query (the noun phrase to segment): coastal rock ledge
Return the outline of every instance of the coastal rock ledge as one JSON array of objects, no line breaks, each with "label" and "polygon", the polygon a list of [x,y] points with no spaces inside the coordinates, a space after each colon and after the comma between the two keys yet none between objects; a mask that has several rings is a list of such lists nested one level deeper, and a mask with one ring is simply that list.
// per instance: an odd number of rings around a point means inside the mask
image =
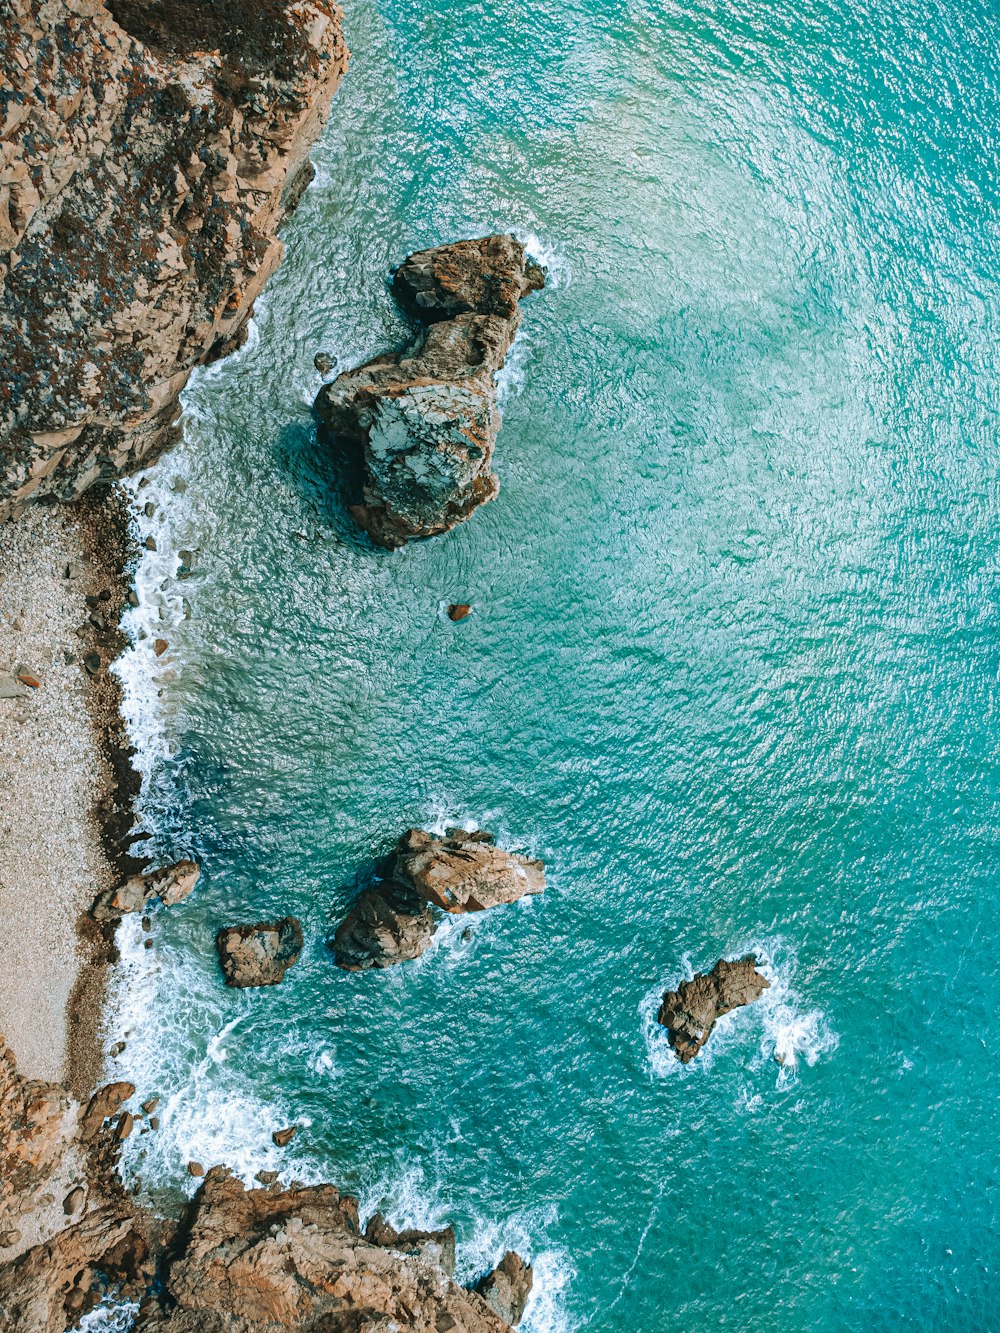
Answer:
[{"label": "coastal rock ledge", "polygon": [[360,453],[363,477],[360,502],[351,506],[351,515],[376,543],[389,549],[450,530],[500,491],[491,463],[500,422],[496,401],[496,379],[521,324],[520,299],[544,286],[545,274],[512,235],[494,235],[482,239],[466,240],[412,254],[394,273],[393,289],[401,305],[425,326],[413,344],[398,354],[382,354],[321,388],[314,408],[336,438]]},{"label": "coastal rock ledge", "polygon": [[0,380],[0,520],[15,514],[27,500],[49,495],[68,501],[98,482],[136,469],[177,439],[178,397],[194,367],[214,360],[241,344],[255,299],[284,252],[277,234],[312,178],[308,155],[348,61],[337,6],[324,0],[8,0],[0,27],[0,335],[5,369]]},{"label": "coastal rock ledge", "polygon": [[693,1059],[706,1043],[718,1018],[734,1009],[755,1002],[771,983],[756,970],[757,960],[753,954],[737,960],[720,959],[709,973],[695,975],[691,980],[682,982],[675,991],[665,992],[658,1016],[659,1023],[668,1029],[668,1040],[679,1061],[686,1063]]},{"label": "coastal rock ledge", "polygon": [[351,971],[382,968],[420,956],[429,945],[439,921],[434,909],[453,914],[477,912],[513,902],[526,895],[541,893],[545,887],[544,863],[496,847],[490,832],[449,829],[442,838],[420,829],[411,829],[401,837],[392,854],[378,867],[375,882],[364,888],[330,942],[339,967]]}]

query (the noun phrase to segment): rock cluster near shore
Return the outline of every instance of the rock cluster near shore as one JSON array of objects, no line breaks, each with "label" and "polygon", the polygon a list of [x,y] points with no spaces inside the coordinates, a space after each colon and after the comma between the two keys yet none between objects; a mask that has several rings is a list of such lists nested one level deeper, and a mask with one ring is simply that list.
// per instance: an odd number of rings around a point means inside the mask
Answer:
[{"label": "rock cluster near shore", "polygon": [[439,922],[434,909],[453,914],[477,912],[513,902],[526,895],[541,893],[545,888],[544,863],[496,848],[491,833],[450,829],[442,838],[420,829],[411,829],[401,837],[390,857],[380,867],[376,881],[364,889],[330,941],[339,967],[352,971],[381,968],[418,957],[428,947]]},{"label": "rock cluster near shore", "polygon": [[277,231],[296,205],[313,172],[307,158],[347,62],[338,9],[330,0],[105,0],[10,0],[0,27],[0,71],[7,91],[0,186],[0,342],[4,349],[6,392],[0,395],[0,520],[40,495],[74,498],[93,483],[135,469],[177,438],[178,397],[192,369],[239,346],[254,301],[283,254]]},{"label": "rock cluster near shore", "polygon": [[117,921],[125,914],[141,912],[157,900],[166,906],[174,906],[185,900],[194,889],[200,876],[199,866],[194,861],[184,860],[161,868],[132,876],[117,888],[105,892],[96,899],[91,911],[95,919],[102,921]]},{"label": "rock cluster near shore", "polygon": [[302,951],[304,940],[300,922],[295,917],[288,916],[274,921],[222,928],[216,935],[216,947],[227,986],[235,988],[263,987],[280,984],[289,968],[296,963]]},{"label": "rock cluster near shore", "polygon": [[684,1064],[693,1059],[706,1043],[718,1018],[736,1008],[752,1003],[770,986],[770,981],[756,970],[757,960],[753,954],[737,960],[720,959],[708,974],[697,974],[690,980],[682,982],[676,990],[665,992],[658,1016],[659,1023],[667,1028],[669,1042],[679,1060]]},{"label": "rock cluster near shore", "polygon": [[352,516],[377,544],[390,548],[447,531],[467,519],[477,507],[495,497],[500,487],[491,462],[500,422],[496,401],[496,379],[520,325],[520,299],[544,285],[544,271],[526,255],[524,246],[512,236],[498,235],[463,241],[412,254],[394,274],[393,288],[401,304],[425,327],[414,344],[400,353],[382,355],[322,386],[314,408],[337,440],[360,452],[363,476],[360,502],[351,507]]},{"label": "rock cluster near shore", "polygon": [[[356,1201],[328,1185],[247,1190],[222,1167],[210,1169],[178,1223],[155,1218],[124,1195],[115,1170],[125,1104],[136,1094],[132,1083],[116,1083],[98,1091],[84,1109],[60,1087],[22,1079],[0,1038],[0,1239],[11,1259],[0,1249],[0,1327],[21,1333],[63,1333],[99,1302],[106,1289],[142,1304],[135,1327],[141,1333],[357,1333],[397,1327],[424,1333],[503,1333],[519,1320],[530,1283],[530,1267],[511,1253],[471,1291],[454,1281],[455,1239],[450,1227],[437,1232],[397,1231],[376,1214],[362,1232]],[[24,1209],[32,1213],[35,1236],[21,1237],[18,1227]],[[39,1196],[52,1199],[47,1213],[34,1208]]]}]

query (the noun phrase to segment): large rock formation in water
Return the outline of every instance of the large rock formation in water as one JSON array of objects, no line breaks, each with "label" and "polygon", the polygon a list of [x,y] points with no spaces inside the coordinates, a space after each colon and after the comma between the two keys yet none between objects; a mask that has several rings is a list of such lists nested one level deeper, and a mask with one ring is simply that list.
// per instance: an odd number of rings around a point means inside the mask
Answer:
[{"label": "large rock formation in water", "polygon": [[130,1131],[132,1118],[123,1105],[136,1095],[129,1083],[108,1085],[83,1108],[57,1086],[22,1079],[0,1038],[0,1329],[14,1333],[65,1333],[110,1290],[142,1305],[136,1333],[386,1333],[397,1327],[424,1333],[507,1333],[509,1326],[497,1309],[507,1309],[511,1273],[522,1274],[527,1266],[506,1256],[500,1269],[480,1284],[484,1297],[454,1281],[455,1242],[452,1230],[397,1232],[377,1215],[361,1233],[356,1201],[328,1185],[247,1190],[223,1168],[211,1169],[178,1224],[155,1218],[126,1196],[115,1171],[120,1140]]},{"label": "large rock formation in water", "polygon": [[682,982],[675,991],[665,992],[657,1020],[668,1029],[668,1040],[681,1063],[687,1063],[696,1056],[707,1041],[717,1019],[734,1009],[757,1000],[770,983],[762,974],[756,971],[757,959],[753,954],[737,960],[720,959],[709,974],[697,974],[690,980]]},{"label": "large rock formation in water", "polygon": [[337,6],[325,0],[9,0],[0,27],[0,343],[4,350],[0,394],[0,520],[34,496],[73,498],[95,482],[135,468],[174,440],[179,395],[192,369],[238,346],[254,300],[283,253],[276,235],[311,177],[307,156],[347,62]]},{"label": "large rock formation in water", "polygon": [[426,950],[439,923],[433,908],[455,915],[486,910],[545,890],[544,863],[496,848],[491,833],[450,828],[442,838],[420,829],[411,829],[401,837],[393,852],[380,867],[375,881],[364,889],[330,941],[339,967],[353,971],[385,967],[417,957]]},{"label": "large rock formation in water", "polygon": [[443,246],[412,254],[395,273],[393,286],[400,303],[425,326],[413,344],[402,352],[382,355],[339,377],[320,391],[314,406],[335,437],[360,451],[363,476],[360,500],[350,513],[378,544],[390,548],[447,531],[497,495],[500,486],[491,465],[499,424],[495,382],[520,324],[520,299],[544,285],[544,273],[513,236],[497,235]]}]

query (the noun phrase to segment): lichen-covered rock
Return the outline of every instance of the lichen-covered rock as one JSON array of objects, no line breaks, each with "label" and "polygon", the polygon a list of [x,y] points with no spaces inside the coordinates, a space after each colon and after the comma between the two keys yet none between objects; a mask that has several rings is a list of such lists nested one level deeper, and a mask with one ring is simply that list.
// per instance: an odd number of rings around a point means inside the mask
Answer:
[{"label": "lichen-covered rock", "polygon": [[362,891],[330,942],[339,966],[352,971],[381,968],[418,957],[426,950],[439,923],[433,909],[458,914],[487,910],[545,890],[544,863],[496,848],[491,833],[449,829],[443,837],[414,828],[401,837],[390,857],[380,866],[377,879]]},{"label": "lichen-covered rock", "polygon": [[305,1333],[383,1333],[400,1328],[412,1333],[506,1333],[509,1327],[478,1294],[460,1288],[440,1265],[440,1250],[449,1243],[428,1233],[397,1233],[380,1221],[365,1237],[359,1232],[356,1202],[330,1186],[248,1191],[222,1168],[210,1170],[182,1222],[180,1243],[165,1272],[164,1309],[147,1305],[138,1327],[146,1333],[273,1333],[280,1328]]},{"label": "lichen-covered rock", "polygon": [[131,877],[121,885],[100,895],[91,909],[92,916],[102,921],[119,919],[122,915],[142,911],[156,899],[169,907],[185,900],[193,890],[200,876],[200,868],[194,861],[183,860],[167,866]]},{"label": "lichen-covered rock", "polygon": [[668,1029],[668,1041],[680,1061],[685,1064],[697,1055],[708,1039],[717,1019],[733,1009],[754,1002],[770,985],[769,981],[756,970],[757,960],[753,954],[737,960],[720,959],[710,973],[695,975],[691,980],[682,982],[676,990],[665,992],[657,1020]]},{"label": "lichen-covered rock", "polygon": [[478,1282],[476,1288],[493,1310],[507,1323],[514,1326],[520,1323],[533,1285],[533,1268],[514,1251],[507,1251],[496,1268]]},{"label": "lichen-covered rock", "polygon": [[374,883],[363,890],[330,941],[338,966],[350,971],[384,968],[399,962],[415,959],[425,952],[438,925],[432,909],[409,889],[389,880]]},{"label": "lichen-covered rock", "polygon": [[325,0],[8,0],[0,27],[0,270],[0,520],[34,496],[73,498],[93,483],[136,468],[175,440],[178,397],[192,369],[238,346],[255,298],[283,253],[276,233],[309,182],[308,149],[317,136],[347,61],[336,5]]},{"label": "lichen-covered rock", "polygon": [[300,922],[291,915],[274,921],[221,928],[216,937],[216,947],[227,986],[236,988],[259,987],[280,984],[289,968],[298,960],[303,946],[303,935]]},{"label": "lichen-covered rock", "polygon": [[426,326],[413,346],[398,354],[379,356],[320,389],[314,407],[336,438],[361,452],[363,476],[361,499],[350,511],[377,544],[390,548],[447,531],[498,494],[499,484],[491,464],[500,422],[496,404],[496,378],[520,325],[520,298],[544,285],[544,273],[513,236],[498,235],[448,245],[412,254],[394,274],[394,289],[400,301]]}]

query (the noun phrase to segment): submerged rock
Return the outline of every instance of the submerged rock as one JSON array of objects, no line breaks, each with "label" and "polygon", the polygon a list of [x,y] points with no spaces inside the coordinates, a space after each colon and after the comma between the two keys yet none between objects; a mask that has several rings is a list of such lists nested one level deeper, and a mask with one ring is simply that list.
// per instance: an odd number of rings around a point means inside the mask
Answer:
[{"label": "submerged rock", "polygon": [[288,916],[275,921],[221,928],[216,937],[216,946],[227,986],[238,988],[267,986],[281,983],[287,971],[299,958],[303,945],[303,935],[300,922],[295,917]]},{"label": "submerged rock", "polygon": [[487,910],[545,890],[544,863],[496,848],[491,834],[453,829],[441,837],[413,828],[401,837],[392,854],[380,868],[381,877],[363,890],[331,941],[338,965],[349,971],[382,968],[420,956],[430,943],[438,923],[434,908],[455,914]]},{"label": "submerged rock", "polygon": [[351,514],[378,544],[391,548],[450,530],[498,493],[499,483],[492,469],[492,455],[499,428],[495,379],[514,340],[520,321],[520,299],[545,285],[544,271],[526,255],[524,246],[511,235],[496,235],[413,253],[395,272],[393,286],[399,302],[426,326],[412,345],[398,354],[382,354],[321,388],[314,407],[336,438],[360,451],[363,475],[360,503],[351,506]]},{"label": "submerged rock", "polygon": [[676,990],[665,992],[657,1021],[668,1029],[668,1040],[681,1063],[687,1063],[697,1055],[708,1039],[717,1019],[732,1010],[757,1000],[770,983],[763,975],[756,971],[757,959],[753,954],[734,961],[720,959],[710,973],[696,975],[689,981],[682,982]]},{"label": "submerged rock", "polygon": [[475,1289],[504,1321],[512,1326],[520,1323],[533,1285],[533,1268],[514,1251],[507,1251],[495,1269],[478,1282]]},{"label": "submerged rock", "polygon": [[194,861],[184,860],[132,877],[120,886],[99,896],[91,908],[91,913],[98,921],[117,920],[124,914],[143,911],[151,902],[158,900],[167,906],[177,905],[188,897],[195,887],[200,876],[200,867]]}]

